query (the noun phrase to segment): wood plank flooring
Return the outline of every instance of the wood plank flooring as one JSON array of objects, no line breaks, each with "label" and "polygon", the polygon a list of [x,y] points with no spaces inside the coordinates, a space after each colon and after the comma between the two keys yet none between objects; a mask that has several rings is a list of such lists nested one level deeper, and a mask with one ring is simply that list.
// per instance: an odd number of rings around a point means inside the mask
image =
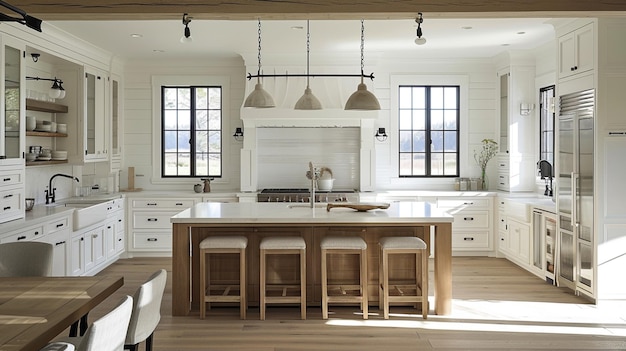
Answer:
[{"label": "wood plank flooring", "polygon": [[[369,320],[363,321],[353,307],[331,307],[332,313],[327,321],[322,320],[320,308],[309,307],[306,321],[299,320],[299,309],[295,307],[268,307],[266,321],[259,321],[258,308],[253,307],[248,309],[248,320],[239,320],[238,308],[223,307],[210,309],[205,320],[200,320],[197,313],[186,317],[171,317],[171,286],[169,277],[162,307],[162,320],[155,334],[154,350],[209,350],[278,351],[347,350],[372,351],[391,350],[626,350],[626,304],[622,302],[593,304],[567,290],[548,285],[543,281],[504,259],[487,258],[453,257],[453,313],[448,316],[430,315],[424,322],[419,311],[404,307],[391,307],[391,320],[383,320],[376,306],[371,306]],[[123,294],[131,294],[155,269],[164,268],[171,274],[171,260],[167,258],[134,258],[119,261],[99,274],[104,275],[124,275],[125,285],[90,314],[91,321],[107,312]]]}]

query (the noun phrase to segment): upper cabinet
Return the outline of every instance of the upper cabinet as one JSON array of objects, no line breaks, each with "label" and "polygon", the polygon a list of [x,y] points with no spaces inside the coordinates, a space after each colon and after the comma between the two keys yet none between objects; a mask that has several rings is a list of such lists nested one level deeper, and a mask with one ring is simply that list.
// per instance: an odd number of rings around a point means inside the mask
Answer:
[{"label": "upper cabinet", "polygon": [[85,162],[94,161],[104,161],[108,159],[107,140],[108,133],[107,132],[106,113],[105,109],[106,103],[106,93],[107,79],[104,73],[98,70],[85,67],[84,101],[85,115],[85,132],[84,136],[85,156]]},{"label": "upper cabinet", "polygon": [[588,71],[594,69],[594,61],[595,53],[594,44],[594,23],[590,23],[567,34],[560,37],[558,41],[558,67],[559,79],[561,79]]},{"label": "upper cabinet", "polygon": [[9,38],[6,37],[2,38],[1,54],[3,71],[0,89],[4,94],[0,102],[0,165],[24,165],[23,153],[24,145],[24,114],[23,83],[24,77],[23,59],[24,45],[20,44]]},{"label": "upper cabinet", "polygon": [[109,155],[110,157],[111,171],[113,172],[121,170],[121,160],[122,146],[121,113],[122,109],[121,102],[121,81],[120,77],[116,75],[112,75],[109,81],[109,101],[110,111],[109,115],[110,123],[110,141],[109,139],[110,151]]}]

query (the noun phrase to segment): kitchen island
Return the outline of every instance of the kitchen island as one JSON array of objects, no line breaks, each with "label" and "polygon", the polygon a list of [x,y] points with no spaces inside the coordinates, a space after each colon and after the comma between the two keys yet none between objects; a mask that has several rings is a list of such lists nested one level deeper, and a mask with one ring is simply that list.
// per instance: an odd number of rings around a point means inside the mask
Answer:
[{"label": "kitchen island", "polygon": [[[199,242],[210,235],[243,235],[248,237],[247,262],[248,302],[252,304],[259,299],[259,252],[258,248],[260,240],[265,236],[286,235],[301,235],[307,243],[307,300],[309,305],[319,305],[321,297],[319,241],[326,235],[358,235],[364,238],[368,245],[368,284],[370,295],[370,304],[376,302],[378,294],[378,239],[384,236],[416,236],[422,238],[431,248],[431,231],[434,235],[434,278],[435,314],[445,315],[451,313],[451,227],[454,217],[426,202],[393,202],[388,209],[360,212],[346,208],[337,208],[327,211],[325,204],[316,203],[314,208],[304,203],[200,203],[170,218],[173,226],[172,271],[172,315],[177,316],[189,315],[190,311],[198,309],[199,293]],[[219,271],[210,273],[214,277],[225,279],[235,275],[232,262],[225,261],[216,267]],[[349,275],[352,270],[347,260],[336,264],[343,270],[340,274]],[[290,263],[286,262],[277,268],[286,270],[289,275]]]}]

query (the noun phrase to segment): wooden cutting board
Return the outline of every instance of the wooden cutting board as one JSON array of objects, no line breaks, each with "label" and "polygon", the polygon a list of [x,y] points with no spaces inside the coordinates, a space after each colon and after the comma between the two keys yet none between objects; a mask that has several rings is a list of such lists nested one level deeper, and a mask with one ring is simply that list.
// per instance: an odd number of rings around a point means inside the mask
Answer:
[{"label": "wooden cutting board", "polygon": [[369,210],[378,209],[385,209],[389,208],[390,204],[388,203],[327,203],[327,211],[330,211],[331,208],[348,208],[353,209],[360,212],[364,212]]}]

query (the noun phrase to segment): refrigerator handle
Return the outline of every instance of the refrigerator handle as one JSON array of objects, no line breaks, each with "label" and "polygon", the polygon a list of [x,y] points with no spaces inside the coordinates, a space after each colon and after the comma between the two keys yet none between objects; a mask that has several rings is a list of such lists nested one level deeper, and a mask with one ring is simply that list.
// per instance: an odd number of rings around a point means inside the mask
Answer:
[{"label": "refrigerator handle", "polygon": [[571,207],[572,205],[571,214],[572,214],[571,218],[571,222],[572,228],[576,226],[578,222],[577,205],[577,193],[578,177],[579,177],[578,173],[572,172],[571,175],[571,180],[572,198]]}]

